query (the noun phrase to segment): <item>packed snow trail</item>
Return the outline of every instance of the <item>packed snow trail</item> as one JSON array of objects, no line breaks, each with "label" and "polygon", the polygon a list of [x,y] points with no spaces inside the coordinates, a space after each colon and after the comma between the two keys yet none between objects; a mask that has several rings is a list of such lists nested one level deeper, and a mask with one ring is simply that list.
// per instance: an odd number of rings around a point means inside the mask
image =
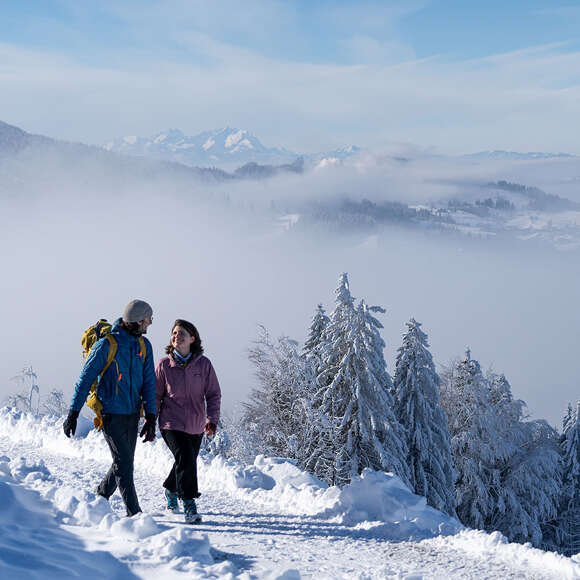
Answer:
[{"label": "packed snow trail", "polygon": [[[60,431],[60,420],[42,420],[0,409],[0,459],[1,491],[28,496],[22,500],[25,506],[43,502],[40,524],[45,530],[31,530],[27,542],[34,542],[33,533],[46,533],[51,550],[47,560],[51,567],[31,564],[32,570],[23,570],[22,577],[62,578],[62,565],[68,565],[70,577],[99,578],[262,578],[373,579],[378,578],[545,579],[580,578],[580,565],[574,560],[508,542],[500,535],[462,529],[456,521],[426,507],[392,476],[371,472],[344,492],[323,488],[311,477],[284,461],[259,457],[251,468],[216,459],[203,458],[200,462],[200,483],[203,494],[198,503],[205,522],[198,525],[184,525],[182,515],[165,512],[162,482],[172,460],[160,439],[153,444],[138,443],[135,479],[143,514],[128,520],[118,493],[108,503],[92,493],[111,461],[101,434],[87,433],[87,424],[80,423],[80,438],[68,441]],[[26,534],[27,522],[19,526],[8,517],[0,520],[4,532]],[[6,542],[0,542],[0,574],[7,578],[19,578],[18,574],[4,574],[1,564],[8,554]],[[404,508],[411,517],[396,524],[389,516]],[[382,500],[393,504],[379,508],[381,487],[390,494]]]}]

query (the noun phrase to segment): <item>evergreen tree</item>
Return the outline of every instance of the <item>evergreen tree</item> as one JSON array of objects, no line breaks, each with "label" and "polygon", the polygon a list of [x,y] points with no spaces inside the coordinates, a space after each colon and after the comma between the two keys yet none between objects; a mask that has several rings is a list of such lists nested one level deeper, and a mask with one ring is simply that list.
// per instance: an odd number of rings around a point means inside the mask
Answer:
[{"label": "evergreen tree", "polygon": [[456,512],[461,522],[470,527],[484,529],[487,520],[494,508],[494,498],[491,492],[492,488],[500,489],[500,475],[495,466],[497,458],[495,447],[497,436],[495,429],[495,419],[491,412],[490,395],[486,380],[482,373],[478,361],[471,359],[471,354],[468,348],[465,358],[456,362],[443,374],[441,388],[441,404],[448,417],[452,456],[457,476],[455,492],[456,496]]},{"label": "evergreen tree", "polygon": [[334,485],[345,485],[365,468],[393,471],[408,483],[409,477],[408,469],[405,463],[406,451],[403,431],[393,412],[393,401],[390,393],[392,382],[387,372],[383,351],[385,344],[379,333],[382,324],[373,316],[372,312],[385,312],[381,307],[368,307],[363,300],[356,309],[349,289],[347,275],[342,274],[336,293],[336,304],[325,332],[325,340],[321,349],[321,371],[318,376],[319,390],[315,399],[315,406],[327,420],[324,448],[316,462],[322,469],[315,474]]},{"label": "evergreen tree", "polygon": [[485,528],[489,530],[499,530],[511,541],[523,543],[529,542],[538,547],[546,546],[549,542],[546,536],[546,523],[554,519],[557,515],[558,502],[561,485],[556,431],[543,420],[524,422],[518,421],[510,431],[511,441],[516,444],[516,450],[501,467],[501,502],[497,502],[495,510]]},{"label": "evergreen tree", "polygon": [[556,517],[560,485],[559,455],[557,448],[557,433],[544,421],[524,421],[525,402],[513,398],[510,384],[503,374],[490,373],[487,378],[490,391],[491,412],[495,420],[497,437],[496,452],[495,468],[500,474],[499,484],[491,490],[495,505],[485,524],[486,530],[499,530],[512,541],[529,542],[536,546],[545,545],[543,525]]},{"label": "evergreen tree", "polygon": [[574,409],[569,406],[567,415],[565,416],[561,441],[563,475],[560,523],[562,552],[567,555],[573,555],[580,552],[580,401]]},{"label": "evergreen tree", "polygon": [[315,360],[315,364],[318,364],[320,353],[320,348],[324,338],[324,331],[330,320],[325,311],[322,304],[318,304],[317,309],[311,324],[308,337],[304,345],[303,354],[307,358]]},{"label": "evergreen tree", "polygon": [[338,413],[340,408],[340,402],[327,392],[333,380],[333,370],[339,363],[346,348],[342,340],[338,340],[335,344],[329,334],[330,327],[334,327],[334,334],[341,339],[338,329],[345,326],[354,316],[354,300],[350,293],[347,274],[343,273],[339,279],[339,283],[335,293],[335,307],[328,322],[325,324],[323,338],[318,347],[317,358],[318,358],[316,384],[318,389],[312,400],[312,417],[314,429],[312,435],[306,467],[309,471],[330,485],[338,484],[336,473],[336,459],[339,447],[338,435],[340,420]]},{"label": "evergreen tree", "polygon": [[569,403],[565,414],[562,421],[562,434],[565,436],[570,428],[571,428],[576,421],[577,409],[575,410],[570,403]]},{"label": "evergreen tree", "polygon": [[416,494],[425,496],[429,505],[455,517],[454,474],[451,454],[449,430],[446,416],[439,403],[439,393],[440,379],[435,369],[426,335],[421,329],[420,323],[412,319],[407,324],[408,330],[403,337],[403,343],[398,351],[394,381],[395,403],[395,415],[405,429],[408,452],[407,464],[410,468],[410,482]]},{"label": "evergreen tree", "polygon": [[487,378],[483,377],[478,362],[472,360],[468,351],[465,359],[456,363],[444,377],[442,388],[442,403],[448,414],[452,444],[452,452],[458,474],[456,492],[458,517],[467,525],[490,531],[499,530],[512,541],[531,542],[538,547],[547,544],[544,536],[545,524],[556,517],[560,476],[554,430],[544,421],[524,421],[524,402],[513,399],[509,383],[503,375],[490,374]]}]

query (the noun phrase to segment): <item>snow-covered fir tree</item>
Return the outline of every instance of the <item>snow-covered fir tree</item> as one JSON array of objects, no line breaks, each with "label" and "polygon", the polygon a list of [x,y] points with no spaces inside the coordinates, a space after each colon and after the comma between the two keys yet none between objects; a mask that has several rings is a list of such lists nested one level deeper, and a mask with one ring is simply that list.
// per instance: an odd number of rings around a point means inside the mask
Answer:
[{"label": "snow-covered fir tree", "polygon": [[330,320],[325,311],[322,304],[318,304],[316,312],[311,323],[308,336],[303,348],[303,354],[313,365],[317,370],[320,360],[320,351],[321,345],[324,339],[324,332]]},{"label": "snow-covered fir tree", "polygon": [[561,503],[559,521],[561,551],[567,555],[573,555],[580,552],[580,401],[575,408],[569,407],[563,423],[563,433],[561,439],[561,444],[563,475]]},{"label": "snow-covered fir tree", "polygon": [[[328,322],[324,326],[324,335],[318,346],[315,361],[317,391],[311,401],[313,426],[312,435],[305,467],[308,471],[329,484],[334,486],[337,482],[336,473],[336,458],[339,446],[338,436],[340,421],[335,405],[335,398],[325,396],[328,387],[332,381],[331,366],[339,360],[338,351],[332,344],[328,334],[331,318],[335,327],[343,325],[354,316],[354,301],[350,292],[347,275],[342,273],[335,294],[335,307]],[[340,408],[337,401],[336,408]]]},{"label": "snow-covered fir tree", "polygon": [[465,358],[454,363],[442,376],[443,380],[441,386],[441,404],[448,417],[449,432],[451,437],[451,448],[454,465],[457,475],[455,491],[456,495],[456,511],[460,520],[470,527],[484,529],[487,520],[495,507],[495,503],[491,488],[500,489],[500,475],[495,466],[498,456],[496,449],[496,442],[498,435],[495,430],[495,419],[491,412],[490,393],[478,361],[471,359],[471,354],[468,348]]},{"label": "snow-covered fir tree", "polygon": [[569,403],[565,414],[562,421],[562,434],[565,435],[572,426],[577,420],[577,408],[573,408],[571,403]]},{"label": "snow-covered fir tree", "polygon": [[487,378],[490,391],[490,399],[491,411],[496,421],[496,433],[503,452],[497,454],[495,468],[500,474],[499,486],[491,491],[496,504],[485,525],[487,530],[499,530],[511,540],[522,543],[529,542],[538,547],[545,545],[544,532],[544,525],[556,517],[561,483],[556,431],[543,420],[525,421],[525,402],[513,398],[510,384],[503,374],[490,373]]},{"label": "snow-covered fir tree", "polygon": [[347,275],[342,274],[336,293],[336,304],[324,333],[325,338],[321,348],[320,372],[317,379],[320,388],[315,398],[314,407],[326,418],[325,431],[320,438],[322,444],[311,461],[315,468],[315,474],[333,485],[345,485],[365,468],[393,471],[408,483],[409,473],[405,462],[406,452],[404,433],[393,412],[392,382],[387,372],[383,351],[385,344],[378,331],[383,325],[373,316],[373,312],[385,312],[381,307],[369,307],[362,300],[356,309],[349,287]]},{"label": "snow-covered fir tree", "polygon": [[524,402],[513,399],[510,385],[503,375],[490,374],[487,379],[483,376],[478,362],[472,359],[468,350],[465,358],[455,363],[443,376],[441,395],[442,406],[448,414],[452,453],[458,477],[456,485],[457,515],[464,524],[489,531],[499,530],[512,541],[531,542],[537,546],[545,546],[544,525],[555,517],[560,481],[555,432],[545,421],[523,421]]},{"label": "snow-covered fir tree", "polygon": [[403,338],[403,343],[398,351],[394,377],[395,415],[405,429],[408,450],[407,463],[410,469],[410,482],[415,493],[425,496],[429,505],[453,516],[455,515],[454,475],[447,418],[439,403],[439,393],[440,379],[435,369],[426,334],[421,330],[421,324],[412,318],[407,324],[408,329]]}]

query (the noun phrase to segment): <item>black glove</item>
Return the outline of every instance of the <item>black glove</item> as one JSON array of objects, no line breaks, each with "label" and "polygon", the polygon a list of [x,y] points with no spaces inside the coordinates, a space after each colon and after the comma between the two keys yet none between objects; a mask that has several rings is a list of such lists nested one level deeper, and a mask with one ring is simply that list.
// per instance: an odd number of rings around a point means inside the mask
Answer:
[{"label": "black glove", "polygon": [[143,427],[140,433],[140,437],[144,437],[143,442],[153,442],[156,437],[155,433],[156,429],[155,427],[156,415],[148,413],[145,418],[145,422]]},{"label": "black glove", "polygon": [[77,421],[79,415],[79,411],[70,410],[66,419],[63,424],[63,428],[65,435],[69,438],[76,433]]}]

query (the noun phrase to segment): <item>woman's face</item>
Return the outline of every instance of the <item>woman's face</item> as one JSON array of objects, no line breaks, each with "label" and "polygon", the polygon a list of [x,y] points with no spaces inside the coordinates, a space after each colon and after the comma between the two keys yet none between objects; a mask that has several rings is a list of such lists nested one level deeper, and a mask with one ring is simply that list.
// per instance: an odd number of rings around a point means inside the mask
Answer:
[{"label": "woman's face", "polygon": [[188,333],[185,329],[180,326],[174,326],[171,337],[171,344],[180,354],[185,355],[189,353],[191,346],[195,340],[195,337]]}]

